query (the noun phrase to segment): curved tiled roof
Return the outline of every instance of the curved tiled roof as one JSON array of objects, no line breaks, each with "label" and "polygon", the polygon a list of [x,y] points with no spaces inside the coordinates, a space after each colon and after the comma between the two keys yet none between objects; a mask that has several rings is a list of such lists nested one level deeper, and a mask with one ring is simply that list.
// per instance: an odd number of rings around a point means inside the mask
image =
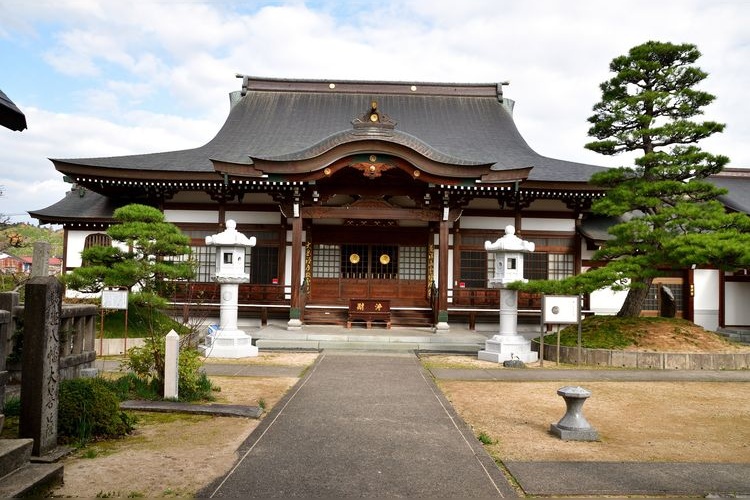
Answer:
[{"label": "curved tiled roof", "polygon": [[253,158],[297,158],[310,154],[334,138],[340,139],[353,131],[352,121],[368,110],[375,100],[379,109],[396,122],[393,135],[382,139],[410,145],[428,158],[457,165],[491,164],[494,171],[533,167],[528,180],[555,182],[585,182],[602,167],[543,157],[531,149],[520,134],[495,84],[404,84],[389,82],[340,82],[335,85],[314,80],[258,80],[246,78],[244,94],[236,99],[223,126],[212,140],[198,148],[170,152],[99,158],[54,160],[59,171],[69,170],[66,165],[88,167],[167,172],[214,173],[213,161],[251,165]]},{"label": "curved tiled roof", "polygon": [[707,178],[706,180],[718,187],[729,190],[726,194],[719,197],[719,199],[724,205],[733,210],[750,214],[750,170],[744,169],[726,169],[721,173]]}]

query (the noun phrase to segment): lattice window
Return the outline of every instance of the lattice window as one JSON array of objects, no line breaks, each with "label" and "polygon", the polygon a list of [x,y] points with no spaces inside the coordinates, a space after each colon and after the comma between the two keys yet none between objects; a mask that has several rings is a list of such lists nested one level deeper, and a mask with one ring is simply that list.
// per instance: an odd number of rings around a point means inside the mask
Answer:
[{"label": "lattice window", "polygon": [[524,254],[524,278],[532,280],[560,280],[574,275],[574,256],[571,254],[563,254],[538,252]]},{"label": "lattice window", "polygon": [[[461,251],[460,260],[460,280],[466,288],[486,288],[488,275],[488,252],[484,251]],[[494,266],[489,268],[493,269]]]},{"label": "lattice window", "polygon": [[374,245],[370,248],[371,254],[371,267],[370,272],[373,279],[398,279],[399,257],[398,247],[393,245]]},{"label": "lattice window", "polygon": [[571,254],[562,254],[550,253],[548,256],[548,279],[553,280],[561,280],[574,275],[574,256]]},{"label": "lattice window", "polygon": [[399,258],[398,273],[400,279],[409,280],[422,280],[426,279],[427,267],[427,251],[426,247],[420,246],[403,246],[399,248]]},{"label": "lattice window", "polygon": [[316,278],[338,278],[340,275],[341,249],[339,245],[323,244],[313,244],[312,267],[312,276]]},{"label": "lattice window", "polygon": [[102,233],[89,234],[85,239],[84,246],[84,250],[95,246],[111,246],[112,240],[110,236],[106,234]]},{"label": "lattice window", "polygon": [[213,282],[216,274],[216,248],[207,246],[192,246],[192,258],[197,264],[195,275],[195,282]]},{"label": "lattice window", "polygon": [[361,245],[348,244],[341,247],[341,277],[345,279],[367,279],[369,267],[369,249],[368,245],[360,244]]},{"label": "lattice window", "polygon": [[274,278],[278,279],[278,260],[278,247],[264,246],[256,246],[246,256],[246,262],[250,261],[249,265],[250,283],[255,284],[272,284]]}]

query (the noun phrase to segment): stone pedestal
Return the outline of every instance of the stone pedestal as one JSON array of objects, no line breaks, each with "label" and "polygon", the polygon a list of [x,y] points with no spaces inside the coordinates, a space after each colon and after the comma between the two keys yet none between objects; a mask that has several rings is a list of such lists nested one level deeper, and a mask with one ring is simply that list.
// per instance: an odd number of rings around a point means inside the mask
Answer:
[{"label": "stone pedestal", "polygon": [[587,398],[591,396],[591,392],[581,387],[566,386],[558,389],[557,394],[564,398],[566,405],[566,412],[562,419],[557,423],[550,426],[550,432],[554,435],[564,440],[587,441],[594,441],[598,440],[598,433],[583,416],[582,407]]},{"label": "stone pedestal", "polygon": [[478,359],[500,363],[508,360],[517,359],[527,363],[538,361],[538,353],[531,351],[531,342],[522,336],[517,334],[517,291],[504,288],[500,290],[500,327],[499,334],[494,336],[485,342],[485,349],[478,352]]},{"label": "stone pedestal", "polygon": [[499,363],[514,359],[520,360],[525,363],[529,363],[538,361],[538,353],[531,350],[531,343],[523,337],[519,335],[496,335],[485,341],[485,349],[478,352],[478,359],[488,361]]},{"label": "stone pedestal", "polygon": [[238,298],[239,283],[243,279],[221,278],[217,276],[217,281],[221,282],[220,294],[221,298],[220,307],[220,328],[214,333],[207,336],[203,345],[199,346],[205,357],[228,358],[235,358],[254,357],[258,355],[258,348],[252,344],[252,337],[237,327]]}]

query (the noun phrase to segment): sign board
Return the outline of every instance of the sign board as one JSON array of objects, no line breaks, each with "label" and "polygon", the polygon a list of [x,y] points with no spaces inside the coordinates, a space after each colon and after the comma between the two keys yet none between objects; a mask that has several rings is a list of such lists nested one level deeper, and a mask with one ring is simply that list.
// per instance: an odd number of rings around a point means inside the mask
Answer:
[{"label": "sign board", "polygon": [[128,290],[102,290],[101,308],[106,309],[110,309],[127,310],[128,306]]},{"label": "sign board", "polygon": [[542,299],[542,324],[575,324],[579,323],[580,313],[580,300],[579,296],[544,295]]}]

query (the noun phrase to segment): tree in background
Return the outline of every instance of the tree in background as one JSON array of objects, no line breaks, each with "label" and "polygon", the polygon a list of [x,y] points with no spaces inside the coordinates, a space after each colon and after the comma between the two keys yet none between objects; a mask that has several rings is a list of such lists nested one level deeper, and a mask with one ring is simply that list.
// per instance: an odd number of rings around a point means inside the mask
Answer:
[{"label": "tree in background", "polygon": [[587,149],[606,155],[634,152],[639,153],[634,166],[609,169],[594,175],[591,180],[593,184],[608,188],[606,196],[594,202],[591,211],[622,220],[610,229],[611,239],[594,255],[594,259],[606,261],[606,265],[557,283],[531,283],[519,289],[552,293],[587,293],[606,286],[629,291],[618,316],[635,317],[640,314],[653,279],[665,270],[695,265],[712,265],[725,269],[750,266],[750,219],[745,214],[728,213],[717,198],[726,192],[705,181],[708,176],[718,173],[730,161],[727,157],[703,152],[695,143],[725,129],[724,124],[694,120],[716,97],[696,88],[708,75],[693,64],[701,55],[695,45],[650,42],[631,48],[627,55],[614,58],[610,65],[613,77],[600,85],[601,101],[594,106],[589,135],[598,139],[586,145]]},{"label": "tree in background", "polygon": [[152,207],[138,204],[132,204],[116,209],[113,216],[117,223],[110,226],[106,232],[117,246],[94,246],[86,249],[81,253],[82,265],[63,277],[66,285],[72,289],[84,292],[98,292],[107,287],[126,287],[131,292],[129,303],[145,308],[148,312],[149,335],[145,340],[144,351],[136,353],[131,357],[139,360],[141,371],[148,371],[159,380],[163,379],[164,367],[164,338],[168,331],[162,331],[159,311],[167,306],[167,301],[160,294],[164,284],[174,280],[187,280],[194,276],[194,264],[188,259],[191,252],[188,238],[173,224],[166,221],[162,212]]},{"label": "tree in background", "polygon": [[65,276],[65,282],[70,288],[84,292],[99,292],[105,287],[125,287],[142,295],[158,295],[160,285],[167,280],[189,279],[193,276],[194,268],[188,258],[191,252],[188,237],[182,234],[174,224],[166,221],[162,212],[152,207],[138,204],[132,204],[117,209],[113,216],[117,223],[109,227],[106,232],[119,246],[93,246],[84,250],[81,254],[83,265]]}]

